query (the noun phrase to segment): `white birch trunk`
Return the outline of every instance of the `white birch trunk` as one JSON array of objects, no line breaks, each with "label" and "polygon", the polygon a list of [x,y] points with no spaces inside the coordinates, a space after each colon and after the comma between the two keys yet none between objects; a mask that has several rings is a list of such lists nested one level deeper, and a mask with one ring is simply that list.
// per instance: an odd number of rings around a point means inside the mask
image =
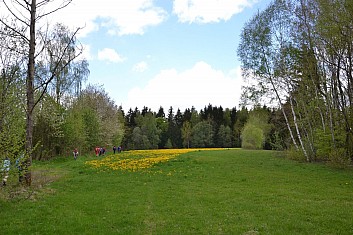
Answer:
[{"label": "white birch trunk", "polygon": [[310,161],[309,155],[308,155],[304,146],[303,143],[300,132],[298,125],[296,116],[293,105],[292,97],[290,96],[289,95],[290,104],[293,117],[294,124],[296,129],[297,135],[299,141],[303,152],[305,157],[308,162]]}]

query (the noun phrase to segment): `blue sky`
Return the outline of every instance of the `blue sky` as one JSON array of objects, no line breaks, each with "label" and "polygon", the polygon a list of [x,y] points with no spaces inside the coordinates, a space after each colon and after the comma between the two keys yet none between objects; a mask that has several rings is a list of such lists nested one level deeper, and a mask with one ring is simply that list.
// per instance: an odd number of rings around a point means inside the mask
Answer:
[{"label": "blue sky", "polygon": [[238,107],[242,79],[240,71],[240,64],[236,52],[242,27],[257,11],[262,9],[268,4],[269,0],[119,0],[103,0],[97,1],[73,0],[72,4],[58,14],[56,19],[72,27],[86,25],[84,29],[80,31],[79,39],[85,48],[84,55],[89,62],[91,72],[87,83],[102,85],[111,98],[126,111],[131,108],[146,106],[157,112],[160,105],[167,111],[171,105],[175,110],[179,107],[182,111],[193,106],[199,110],[210,103],[215,106],[226,108]]}]

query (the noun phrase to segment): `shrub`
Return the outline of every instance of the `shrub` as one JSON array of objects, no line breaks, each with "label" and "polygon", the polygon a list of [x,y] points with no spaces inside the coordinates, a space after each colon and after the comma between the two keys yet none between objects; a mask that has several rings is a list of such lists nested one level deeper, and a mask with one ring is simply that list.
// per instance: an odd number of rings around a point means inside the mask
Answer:
[{"label": "shrub", "polygon": [[350,163],[350,160],[346,153],[346,150],[343,148],[339,148],[337,149],[332,149],[328,157],[329,159],[328,164],[334,167],[343,168],[347,167]]},{"label": "shrub", "polygon": [[297,161],[302,162],[306,162],[306,158],[302,151],[299,151],[292,147],[293,148],[288,149],[285,153],[286,158],[288,159]]},{"label": "shrub", "polygon": [[249,149],[262,149],[264,141],[264,133],[262,129],[257,127],[254,125],[250,124],[246,124],[242,133],[242,148]]}]

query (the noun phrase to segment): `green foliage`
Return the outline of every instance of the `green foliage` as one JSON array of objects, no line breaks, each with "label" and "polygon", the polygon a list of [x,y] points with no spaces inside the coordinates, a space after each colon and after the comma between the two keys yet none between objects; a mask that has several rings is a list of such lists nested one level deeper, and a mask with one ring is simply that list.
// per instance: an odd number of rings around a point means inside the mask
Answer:
[{"label": "green foliage", "polygon": [[35,122],[33,134],[33,139],[34,143],[38,144],[39,146],[33,154],[33,158],[40,159],[48,159],[54,156],[65,153],[62,144],[64,135],[63,131],[64,119],[64,110],[51,96],[45,95],[42,99],[40,103],[36,108],[34,114],[35,118]]},{"label": "green foliage", "polygon": [[[160,148],[164,148],[167,142],[168,138],[167,132],[168,130],[168,123],[164,117],[160,117],[156,116],[156,121],[157,129],[161,130],[160,131],[160,137],[159,135],[160,141],[158,147]],[[159,115],[163,116],[165,115],[161,113]]]},{"label": "green foliage", "polygon": [[[0,151],[1,157],[7,156],[11,159],[17,157],[20,152],[23,151],[24,144],[25,130],[25,126],[24,111],[21,105],[24,102],[23,97],[21,94],[22,89],[19,71],[17,67],[11,67],[8,72],[4,67],[0,73]],[[2,66],[1,61],[0,63],[0,69]]]},{"label": "green foliage", "polygon": [[232,146],[232,132],[230,127],[228,126],[221,125],[219,129],[217,134],[218,144],[219,147],[223,147],[228,148]]},{"label": "green foliage", "polygon": [[237,117],[233,127],[234,139],[234,146],[237,147],[241,147],[242,145],[242,143],[241,134],[245,124],[247,122],[249,114],[247,109],[244,107],[242,107],[242,109],[236,112],[236,117]]},{"label": "green foliage", "polygon": [[100,125],[98,117],[98,114],[93,110],[89,108],[88,108],[81,110],[84,129],[84,135],[86,139],[87,146],[84,146],[88,149],[92,149],[96,146],[98,145],[102,145],[103,143],[102,139],[100,138],[101,134]]},{"label": "green foliage", "polygon": [[149,145],[147,149],[154,149],[158,148],[158,143],[159,145],[160,140],[159,136],[161,132],[162,131],[157,128],[157,125],[155,117],[151,112],[148,112],[143,118],[143,122],[141,126],[142,133],[146,136],[150,143],[150,147]]},{"label": "green foliage", "polygon": [[283,139],[280,136],[278,131],[275,131],[272,136],[271,145],[272,149],[275,150],[283,151],[284,149]]},{"label": "green foliage", "polygon": [[[285,118],[286,128],[294,146],[306,156],[307,160],[328,160],[331,156],[339,156],[342,148],[346,150],[342,157],[343,163],[347,158],[353,160],[353,135],[351,131],[353,127],[352,108],[353,93],[349,84],[353,84],[352,73],[353,62],[349,59],[353,54],[351,26],[353,22],[352,13],[353,5],[352,1],[311,0],[303,1],[292,1],[274,0],[263,10],[258,12],[244,25],[241,35],[241,40],[237,51],[242,64],[242,70],[244,77],[250,81],[248,86],[243,89],[243,97],[244,103],[250,102],[255,103],[264,102],[261,98],[270,99],[276,99]],[[288,147],[288,134],[282,132],[278,127],[278,123],[273,122],[274,126],[270,138],[266,138],[273,148]]]},{"label": "green foliage", "polygon": [[261,149],[263,148],[264,140],[264,133],[262,129],[250,123],[248,124],[246,124],[242,133],[242,148],[247,149]]},{"label": "green foliage", "polygon": [[167,149],[172,149],[173,147],[171,140],[170,141],[169,137],[164,147]]},{"label": "green foliage", "polygon": [[84,120],[84,111],[75,109],[74,107],[67,112],[65,119],[65,122],[63,128],[65,138],[64,139],[65,147],[65,151],[71,153],[72,149],[79,148],[79,152],[86,151],[87,151],[89,147],[86,141],[87,136],[86,131],[85,125],[86,123]]},{"label": "green foliage", "polygon": [[189,148],[190,146],[190,142],[192,131],[191,123],[189,121],[185,121],[183,124],[183,126],[181,130],[183,142],[183,146]]},{"label": "green foliage", "polygon": [[65,129],[65,133],[68,138],[66,144],[70,149],[70,153],[73,148],[81,149],[81,152],[91,152],[96,146],[107,147],[115,145],[118,146],[121,144],[123,136],[125,132],[124,128],[122,112],[109,97],[101,87],[96,87],[91,85],[85,89],[71,107],[66,118]]},{"label": "green foliage", "polygon": [[329,161],[329,165],[335,167],[340,168],[344,168],[348,167],[351,163],[351,160],[347,154],[347,153],[346,149],[342,148],[336,148],[332,150],[331,150],[328,157]]},{"label": "green foliage", "polygon": [[200,148],[209,147],[213,147],[214,143],[213,142],[213,136],[214,134],[212,125],[209,122],[205,121],[201,121],[192,128],[191,139],[191,146],[194,148]]},{"label": "green foliage", "polygon": [[287,159],[294,160],[300,162],[306,162],[306,158],[302,152],[297,150],[292,147],[293,148],[288,149],[285,151],[285,155]]},{"label": "green foliage", "polygon": [[327,131],[321,129],[317,129],[314,136],[315,139],[314,144],[316,150],[317,148],[316,156],[318,161],[329,161],[333,165],[339,165],[343,166],[344,164],[349,165],[349,157],[347,156],[347,152],[344,148],[345,144],[345,136],[343,130],[336,130],[335,139],[335,144],[333,141],[331,133]]},{"label": "green foliage", "polygon": [[135,127],[132,134],[133,146],[134,149],[149,149],[151,148],[151,144],[147,136],[143,134],[143,133],[140,127]]},{"label": "green foliage", "polygon": [[155,116],[150,112],[148,112],[143,115],[139,114],[136,118],[136,120],[137,126],[133,129],[132,138],[133,143],[132,144],[134,149],[157,149],[160,141],[160,138],[159,138],[161,131],[157,126],[157,122]]},{"label": "green foliage", "polygon": [[249,149],[262,149],[264,146],[265,141],[266,137],[269,133],[270,129],[270,125],[268,123],[269,118],[269,114],[267,110],[257,107],[249,113],[249,118],[243,129],[242,134],[242,148]]}]

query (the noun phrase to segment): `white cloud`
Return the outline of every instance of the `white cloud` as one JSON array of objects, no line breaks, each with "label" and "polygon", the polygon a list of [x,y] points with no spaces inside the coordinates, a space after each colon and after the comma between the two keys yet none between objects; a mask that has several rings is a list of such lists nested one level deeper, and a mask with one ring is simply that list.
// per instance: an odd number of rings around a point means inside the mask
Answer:
[{"label": "white cloud", "polygon": [[194,23],[192,22],[201,23],[205,23],[218,22],[222,20],[226,21],[230,19],[234,15],[242,12],[244,8],[252,5],[256,0],[201,0],[174,0],[173,7],[173,13],[179,17],[179,22],[185,22]]},{"label": "white cloud", "polygon": [[86,35],[90,32],[103,28],[107,28],[107,33],[112,34],[124,35],[133,34],[143,34],[148,26],[154,26],[159,24],[165,20],[167,16],[167,12],[163,9],[154,5],[152,0],[141,0],[125,1],[105,0],[95,1],[79,0],[75,0],[58,14],[53,15],[53,21],[57,21],[65,23],[67,25],[85,27],[85,28],[79,32],[81,37]]},{"label": "white cloud", "polygon": [[179,108],[183,111],[187,108],[194,106],[197,110],[201,109],[206,105],[211,104],[215,106],[221,106],[225,108],[238,106],[242,81],[240,72],[240,68],[235,70],[230,71],[226,74],[219,70],[214,69],[208,64],[204,62],[197,62],[191,69],[181,72],[176,71],[175,69],[163,70],[157,75],[144,87],[137,87],[129,91],[127,102],[123,103],[123,107],[126,109],[146,106],[155,111],[161,106],[167,109],[171,106],[175,109]]},{"label": "white cloud", "polygon": [[104,60],[115,63],[119,63],[124,61],[125,59],[117,53],[114,49],[109,48],[105,48],[102,50],[98,51],[98,59],[100,60]]},{"label": "white cloud", "polygon": [[148,64],[144,61],[142,61],[134,65],[133,70],[133,71],[138,72],[143,72],[147,70],[148,68]]}]

